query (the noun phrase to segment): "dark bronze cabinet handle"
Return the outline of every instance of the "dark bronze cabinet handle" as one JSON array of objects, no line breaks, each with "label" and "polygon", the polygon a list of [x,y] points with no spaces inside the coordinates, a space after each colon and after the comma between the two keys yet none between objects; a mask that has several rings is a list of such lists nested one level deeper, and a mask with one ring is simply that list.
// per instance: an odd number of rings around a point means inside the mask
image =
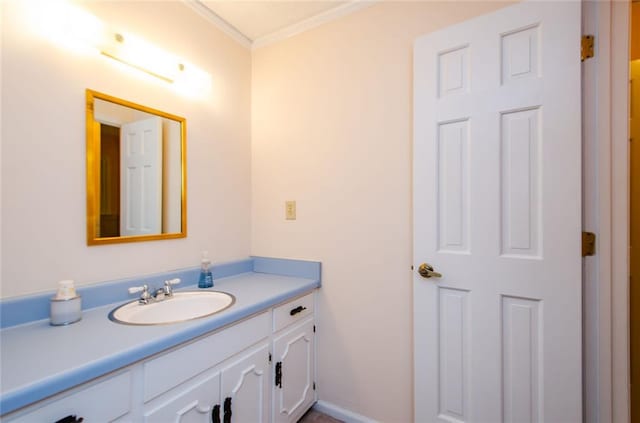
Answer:
[{"label": "dark bronze cabinet handle", "polygon": [[231,423],[231,418],[232,414],[231,405],[232,399],[231,397],[227,397],[224,402],[224,415],[223,417],[224,423]]},{"label": "dark bronze cabinet handle", "polygon": [[307,309],[307,308],[302,306],[298,306],[290,311],[290,315],[293,316]]},{"label": "dark bronze cabinet handle", "polygon": [[79,417],[79,418],[75,415],[69,415],[55,422],[56,423],[80,423],[84,421],[83,417]]},{"label": "dark bronze cabinet handle", "polygon": [[221,405],[217,404],[213,407],[212,412],[212,423],[220,423],[220,406]]},{"label": "dark bronze cabinet handle", "polygon": [[275,386],[282,388],[282,362],[277,362],[275,366]]}]

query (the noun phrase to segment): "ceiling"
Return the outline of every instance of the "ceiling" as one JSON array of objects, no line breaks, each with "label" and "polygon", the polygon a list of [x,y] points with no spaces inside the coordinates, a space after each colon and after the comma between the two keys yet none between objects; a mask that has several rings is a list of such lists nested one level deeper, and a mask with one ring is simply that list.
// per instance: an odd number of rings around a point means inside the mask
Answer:
[{"label": "ceiling", "polygon": [[305,0],[283,1],[254,1],[232,0],[219,1],[211,0],[201,0],[200,3],[205,6],[250,40],[253,41],[272,34],[278,31],[299,23],[345,4],[348,1],[309,1]]},{"label": "ceiling", "polygon": [[331,21],[368,7],[382,0],[181,0],[188,6],[235,40],[244,46],[253,49],[261,47],[284,39]]}]

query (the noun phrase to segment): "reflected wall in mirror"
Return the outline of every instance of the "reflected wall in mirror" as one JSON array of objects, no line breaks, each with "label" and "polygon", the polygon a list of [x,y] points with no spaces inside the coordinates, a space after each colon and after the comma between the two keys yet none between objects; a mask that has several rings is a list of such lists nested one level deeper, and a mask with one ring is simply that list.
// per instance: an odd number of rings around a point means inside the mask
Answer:
[{"label": "reflected wall in mirror", "polygon": [[184,118],[87,89],[86,94],[87,196],[87,245],[154,240],[186,237],[186,122]]}]

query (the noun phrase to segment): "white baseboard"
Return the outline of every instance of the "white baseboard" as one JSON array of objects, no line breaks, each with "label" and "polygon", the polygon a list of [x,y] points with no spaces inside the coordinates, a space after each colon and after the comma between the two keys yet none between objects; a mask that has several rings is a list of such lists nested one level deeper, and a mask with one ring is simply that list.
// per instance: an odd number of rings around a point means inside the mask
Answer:
[{"label": "white baseboard", "polygon": [[340,407],[334,404],[319,400],[315,404],[313,407],[314,410],[321,412],[334,418],[340,420],[344,421],[346,423],[378,423],[377,421],[367,417],[358,414],[346,409]]}]

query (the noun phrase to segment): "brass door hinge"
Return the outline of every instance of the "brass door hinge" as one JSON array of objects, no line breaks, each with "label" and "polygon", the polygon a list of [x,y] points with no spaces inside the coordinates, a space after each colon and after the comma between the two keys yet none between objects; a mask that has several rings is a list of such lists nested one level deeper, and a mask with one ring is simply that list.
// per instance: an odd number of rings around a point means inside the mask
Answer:
[{"label": "brass door hinge", "polygon": [[595,40],[593,35],[583,35],[581,39],[581,61],[585,61],[583,60],[594,57],[594,40]]},{"label": "brass door hinge", "polygon": [[582,257],[591,256],[595,255],[595,249],[596,235],[591,232],[582,231]]}]

